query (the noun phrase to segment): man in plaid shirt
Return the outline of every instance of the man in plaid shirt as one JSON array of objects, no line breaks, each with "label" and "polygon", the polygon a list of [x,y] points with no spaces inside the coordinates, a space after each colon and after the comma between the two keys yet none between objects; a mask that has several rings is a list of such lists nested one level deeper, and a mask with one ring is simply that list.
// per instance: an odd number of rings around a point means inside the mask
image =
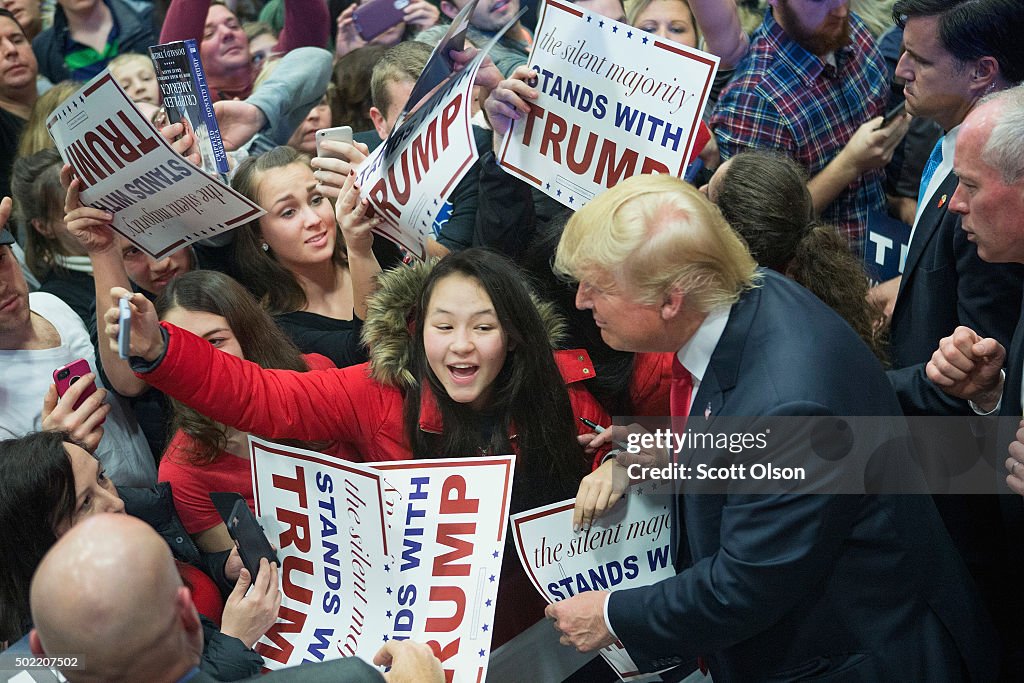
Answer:
[{"label": "man in plaid shirt", "polygon": [[784,152],[806,168],[811,177],[808,186],[822,220],[836,225],[848,239],[859,255],[869,210],[885,211],[882,168],[890,161],[894,149],[906,132],[910,118],[905,115],[879,131],[889,90],[884,62],[863,22],[849,12],[848,0],[769,0],[770,7],[761,26],[753,35],[749,53],[738,66],[736,77],[721,95],[711,121],[724,160],[747,149],[775,149]]}]

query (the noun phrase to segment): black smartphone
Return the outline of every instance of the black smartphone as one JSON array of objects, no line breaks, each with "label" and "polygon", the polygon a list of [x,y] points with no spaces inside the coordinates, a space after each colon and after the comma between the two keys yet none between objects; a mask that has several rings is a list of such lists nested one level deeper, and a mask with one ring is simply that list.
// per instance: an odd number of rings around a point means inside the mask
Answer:
[{"label": "black smartphone", "polygon": [[[257,576],[261,558],[280,564],[279,560],[257,519],[241,496],[236,493],[210,493],[211,499],[225,521],[229,534],[236,544],[241,560],[254,581]],[[231,503],[230,512],[226,512],[228,503]]]},{"label": "black smartphone", "polygon": [[876,130],[882,130],[888,126],[898,117],[902,116],[906,108],[906,100],[902,100],[901,102],[886,113],[881,124]]}]

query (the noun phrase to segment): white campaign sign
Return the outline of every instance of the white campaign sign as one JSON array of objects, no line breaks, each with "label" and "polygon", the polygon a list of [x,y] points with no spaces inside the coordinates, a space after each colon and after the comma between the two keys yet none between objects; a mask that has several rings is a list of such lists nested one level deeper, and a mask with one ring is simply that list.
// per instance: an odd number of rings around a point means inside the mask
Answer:
[{"label": "white campaign sign", "polygon": [[491,48],[518,17],[516,17],[491,39],[465,68],[438,85],[432,82],[438,76],[435,70],[424,71],[414,88],[414,92],[420,93],[437,88],[414,112],[406,117],[382,145],[375,149],[356,170],[361,197],[367,199],[385,225],[374,230],[421,260],[425,259],[427,239],[432,235],[432,225],[445,200],[479,156],[471,126],[474,81],[481,64]]},{"label": "white campaign sign", "polygon": [[225,232],[259,217],[265,213],[260,207],[194,166],[175,152],[139,111],[105,69],[70,98],[47,119],[47,128],[61,156],[83,183],[81,198],[85,205],[108,210],[113,214],[113,228],[152,257],[162,258],[194,242]]},{"label": "white campaign sign", "polygon": [[282,589],[284,596],[278,621],[255,647],[272,669],[352,655],[368,660],[389,639],[413,639],[431,645],[453,683],[476,683],[486,676],[514,466],[513,456],[355,464],[325,455],[250,438],[256,513],[282,561]]},{"label": "white campaign sign", "polygon": [[[512,515],[512,532],[517,551],[528,576],[544,598],[551,603],[591,590],[616,590],[649,585],[675,575],[670,555],[670,507],[673,503],[671,482],[658,483],[646,482],[632,489],[610,512],[597,520],[588,531],[576,533],[572,530],[573,504],[571,500]],[[621,645],[614,644],[601,650],[601,654],[621,678],[626,681],[644,676]]]},{"label": "white campaign sign", "polygon": [[505,169],[573,209],[581,207],[600,192],[633,175],[657,172],[683,177],[719,61],[717,57],[653,35],[559,0],[546,0],[528,65],[537,72],[536,88],[540,94],[526,117],[516,122],[503,142],[498,160]]}]

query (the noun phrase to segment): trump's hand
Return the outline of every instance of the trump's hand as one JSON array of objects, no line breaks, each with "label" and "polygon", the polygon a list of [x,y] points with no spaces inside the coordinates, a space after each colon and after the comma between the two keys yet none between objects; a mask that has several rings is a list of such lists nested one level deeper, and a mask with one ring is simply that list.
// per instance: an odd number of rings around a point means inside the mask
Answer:
[{"label": "trump's hand", "polygon": [[550,605],[545,610],[545,616],[553,620],[555,629],[562,634],[559,641],[563,645],[572,646],[581,652],[591,652],[613,644],[616,640],[607,629],[604,618],[604,607],[609,591],[589,591]]}]

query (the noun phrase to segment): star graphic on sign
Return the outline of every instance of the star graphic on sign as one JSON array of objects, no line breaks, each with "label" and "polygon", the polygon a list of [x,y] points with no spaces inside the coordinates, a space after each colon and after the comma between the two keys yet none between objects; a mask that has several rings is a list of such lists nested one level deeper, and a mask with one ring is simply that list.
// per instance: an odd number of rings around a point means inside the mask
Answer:
[{"label": "star graphic on sign", "polygon": [[482,631],[487,632],[488,632],[489,628],[490,627],[486,624],[485,623],[482,627]]},{"label": "star graphic on sign", "polygon": [[557,196],[561,196],[561,190],[557,188],[556,193]]},{"label": "star graphic on sign", "polygon": [[571,205],[574,201],[574,197],[572,196],[570,196],[568,201]]},{"label": "star graphic on sign", "polygon": [[612,31],[613,33],[617,33],[618,27],[615,25],[612,26]]},{"label": "star graphic on sign", "polygon": [[603,19],[602,21],[599,21],[599,27],[602,27],[603,29],[604,23]]},{"label": "star graphic on sign", "polygon": [[484,657],[486,653],[485,654],[485,650],[481,649],[480,651],[479,649],[479,655],[480,657]]},{"label": "star graphic on sign", "polygon": [[546,183],[545,185],[545,189],[550,189],[550,183]]},{"label": "star graphic on sign", "polygon": [[645,35],[642,39],[643,44],[647,44],[648,42],[648,37],[646,36]]},{"label": "star graphic on sign", "polygon": [[497,550],[492,553],[492,557],[496,559],[499,557],[499,550],[498,552]]},{"label": "star graphic on sign", "polygon": [[385,566],[384,564],[384,570],[387,572],[391,571],[390,570],[390,566],[386,564]]},{"label": "star graphic on sign", "polygon": [[485,602],[485,604],[488,608],[489,607],[492,605],[492,601],[491,599],[487,599]]},{"label": "star graphic on sign", "polygon": [[496,578],[495,575],[490,575],[489,580],[491,582],[495,582]]},{"label": "star graphic on sign", "polygon": [[391,587],[387,587],[386,589],[386,593],[389,595],[393,594],[391,593],[393,592]]},{"label": "star graphic on sign", "polygon": [[632,31],[628,31],[626,35],[628,36],[626,37],[631,39],[632,35]]},{"label": "star graphic on sign", "polygon": [[593,17],[588,15],[587,18],[587,22],[591,24],[592,18]]},{"label": "star graphic on sign", "polygon": [[383,637],[383,641],[386,642],[389,640],[388,634],[387,636],[386,633]]},{"label": "star graphic on sign", "polygon": [[389,609],[387,612],[386,610],[386,616],[387,618],[391,618],[392,617],[392,613]]}]

